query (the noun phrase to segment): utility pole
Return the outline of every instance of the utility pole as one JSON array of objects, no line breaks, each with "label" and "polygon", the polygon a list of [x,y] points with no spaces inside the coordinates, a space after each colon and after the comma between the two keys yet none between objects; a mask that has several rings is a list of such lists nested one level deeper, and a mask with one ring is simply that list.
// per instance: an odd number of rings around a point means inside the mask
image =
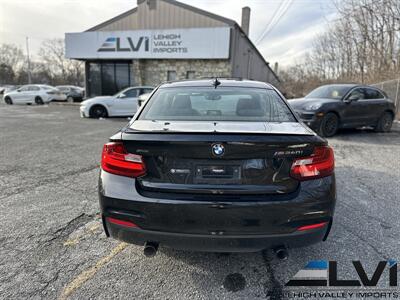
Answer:
[{"label": "utility pole", "polygon": [[26,37],[26,45],[27,57],[28,75],[28,84],[31,84],[31,68],[30,63],[29,46],[29,39],[30,38]]}]

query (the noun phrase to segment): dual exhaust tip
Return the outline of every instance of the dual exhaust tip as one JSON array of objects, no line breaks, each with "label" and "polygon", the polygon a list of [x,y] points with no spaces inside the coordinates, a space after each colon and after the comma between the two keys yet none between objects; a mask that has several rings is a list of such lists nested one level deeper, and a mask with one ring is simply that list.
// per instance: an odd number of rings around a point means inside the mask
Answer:
[{"label": "dual exhaust tip", "polygon": [[156,255],[158,248],[159,244],[154,242],[146,242],[144,246],[144,255],[147,257],[154,257]]},{"label": "dual exhaust tip", "polygon": [[[144,246],[144,248],[143,252],[146,257],[153,257],[156,255],[158,248],[159,244],[155,242],[146,242]],[[276,256],[279,260],[287,260],[289,255],[286,247],[282,246],[278,247],[273,249]]]},{"label": "dual exhaust tip", "polygon": [[287,248],[283,246],[281,246],[273,249],[276,256],[279,260],[287,260],[289,256],[289,254]]}]

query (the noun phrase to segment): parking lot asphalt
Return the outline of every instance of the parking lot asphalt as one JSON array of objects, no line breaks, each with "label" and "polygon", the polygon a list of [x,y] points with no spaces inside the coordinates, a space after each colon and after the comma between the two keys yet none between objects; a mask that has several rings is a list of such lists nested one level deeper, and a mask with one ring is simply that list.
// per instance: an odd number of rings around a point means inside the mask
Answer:
[{"label": "parking lot asphalt", "polygon": [[[80,118],[77,106],[50,105],[46,106],[7,106],[0,103],[0,298],[5,299],[90,299],[130,298],[187,299],[232,299],[255,298],[284,299],[285,283],[311,260],[337,260],[342,277],[355,276],[351,260],[360,260],[370,275],[380,260],[400,259],[400,129],[397,125],[392,132],[384,134],[365,130],[342,131],[328,142],[334,147],[336,157],[337,199],[336,213],[331,234],[328,241],[310,247],[290,250],[288,261],[279,261],[270,250],[262,253],[224,254],[178,251],[161,247],[155,258],[146,258],[141,247],[106,238],[100,223],[97,193],[97,180],[102,146],[112,134],[128,122],[126,118],[97,120]],[[388,284],[382,280],[378,285],[385,289]]]}]

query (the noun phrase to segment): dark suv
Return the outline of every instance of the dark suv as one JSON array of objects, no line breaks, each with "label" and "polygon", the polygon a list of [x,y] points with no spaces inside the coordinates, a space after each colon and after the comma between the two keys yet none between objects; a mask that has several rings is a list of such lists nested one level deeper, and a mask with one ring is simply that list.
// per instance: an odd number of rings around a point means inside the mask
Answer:
[{"label": "dark suv", "polygon": [[333,151],[325,140],[317,135],[299,120],[280,93],[272,86],[263,82],[232,80],[196,80],[161,84],[151,95],[128,125],[113,136],[103,149],[99,185],[100,204],[104,228],[107,235],[127,242],[145,245],[145,254],[154,254],[158,244],[183,249],[230,252],[235,251],[256,251],[272,247],[281,253],[287,248],[309,245],[326,239],[332,222],[336,198]]},{"label": "dark suv", "polygon": [[332,136],[341,128],[353,128],[365,126],[372,126],[377,131],[382,132],[386,132],[390,131],[395,114],[395,107],[393,101],[390,100],[384,92],[374,87],[354,84],[333,84],[319,87],[311,92],[302,99],[297,99],[289,100],[289,103],[298,114],[302,121],[322,136],[328,137]]}]

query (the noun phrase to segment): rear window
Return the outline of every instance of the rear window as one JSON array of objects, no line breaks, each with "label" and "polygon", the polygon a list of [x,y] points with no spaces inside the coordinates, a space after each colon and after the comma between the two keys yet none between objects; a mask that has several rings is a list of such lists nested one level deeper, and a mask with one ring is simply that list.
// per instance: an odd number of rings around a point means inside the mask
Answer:
[{"label": "rear window", "polygon": [[156,91],[156,92],[147,103],[139,117],[140,120],[180,120],[189,121],[193,120],[204,121],[251,121],[274,122],[296,122],[295,118],[285,103],[274,90],[247,88],[226,88],[220,87],[216,89],[203,87],[191,88],[162,88]]}]

